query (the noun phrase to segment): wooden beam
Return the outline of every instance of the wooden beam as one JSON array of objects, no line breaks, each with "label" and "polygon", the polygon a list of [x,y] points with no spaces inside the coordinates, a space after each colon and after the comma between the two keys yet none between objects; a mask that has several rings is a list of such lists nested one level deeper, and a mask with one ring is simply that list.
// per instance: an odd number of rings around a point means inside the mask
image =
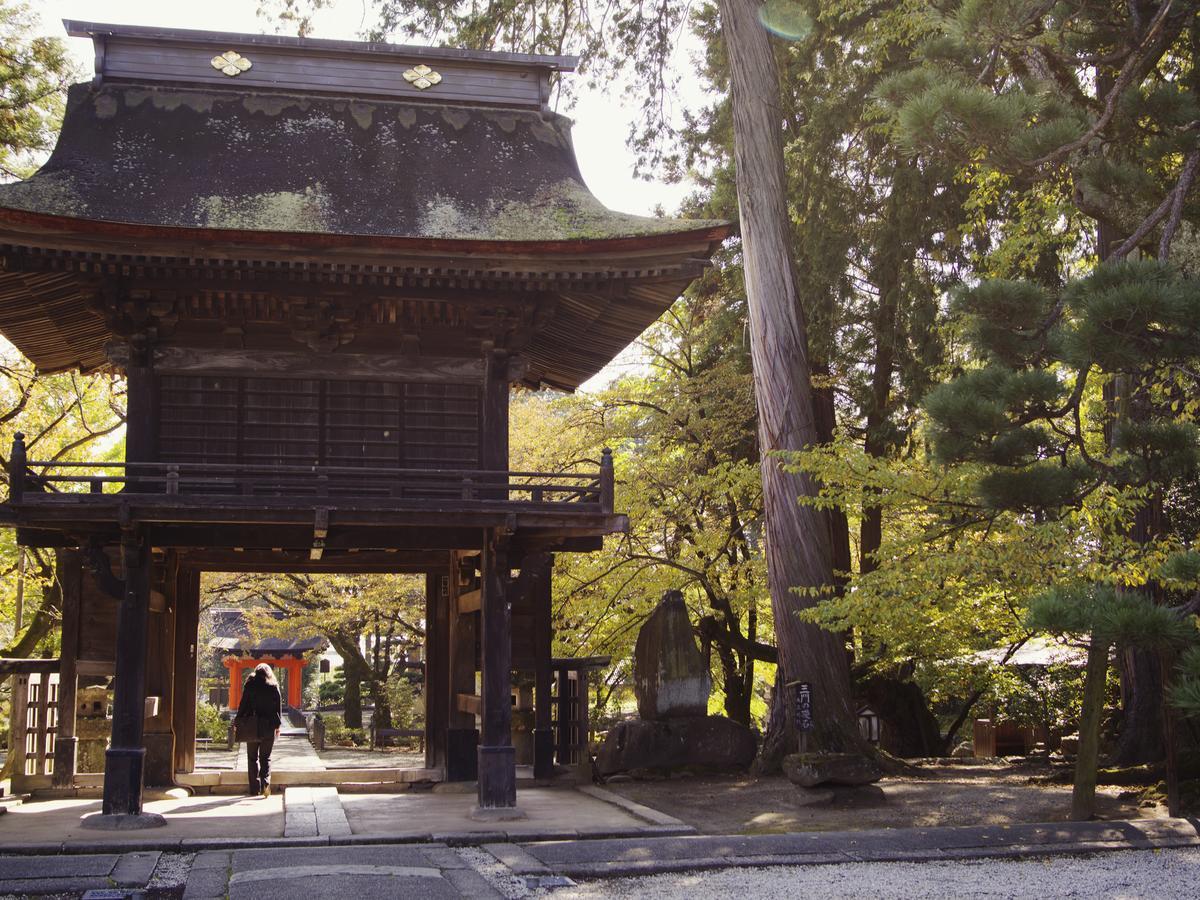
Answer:
[{"label": "wooden beam", "polygon": [[328,543],[320,561],[309,560],[309,551],[300,550],[247,548],[240,552],[218,549],[189,549],[181,551],[180,562],[185,567],[209,571],[234,572],[319,572],[342,573],[376,572],[402,574],[423,574],[427,572],[446,572],[448,565],[448,552],[444,550],[400,549],[387,551],[375,550],[358,552],[330,549]]},{"label": "wooden beam", "polygon": [[477,715],[481,714],[483,704],[482,697],[476,694],[464,694],[460,693],[456,695],[456,708],[460,712],[472,715]]},{"label": "wooden beam", "polygon": [[0,677],[6,677],[12,675],[58,672],[61,664],[60,658],[0,658]]},{"label": "wooden beam", "polygon": [[457,601],[457,608],[460,615],[479,611],[481,607],[481,603],[482,593],[480,589],[467,591],[459,594]]},{"label": "wooden beam", "polygon": [[483,383],[484,361],[476,358],[437,357],[340,353],[314,354],[297,352],[231,349],[197,349],[179,346],[165,346],[156,350],[154,356],[156,370],[169,374],[191,374],[296,377],[326,379],[358,379],[374,381],[432,383]]}]

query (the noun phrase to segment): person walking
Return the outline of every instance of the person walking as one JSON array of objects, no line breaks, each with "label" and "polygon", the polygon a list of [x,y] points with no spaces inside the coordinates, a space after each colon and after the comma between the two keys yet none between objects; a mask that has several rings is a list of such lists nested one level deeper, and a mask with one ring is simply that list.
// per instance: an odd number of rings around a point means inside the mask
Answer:
[{"label": "person walking", "polygon": [[279,734],[282,721],[282,701],[278,683],[270,666],[264,662],[256,666],[244,686],[235,721],[235,730],[239,721],[254,716],[257,723],[254,734],[245,736],[247,756],[249,791],[252,795],[260,794],[265,798],[270,797],[270,759],[274,743]]}]

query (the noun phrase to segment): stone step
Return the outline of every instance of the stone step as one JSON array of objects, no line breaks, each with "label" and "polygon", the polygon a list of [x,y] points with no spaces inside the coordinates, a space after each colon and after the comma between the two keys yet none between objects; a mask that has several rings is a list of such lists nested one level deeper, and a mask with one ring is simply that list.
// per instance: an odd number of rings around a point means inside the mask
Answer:
[{"label": "stone step", "polygon": [[336,787],[329,786],[311,787],[294,786],[284,789],[285,837],[315,837],[329,835],[349,835],[351,830]]}]

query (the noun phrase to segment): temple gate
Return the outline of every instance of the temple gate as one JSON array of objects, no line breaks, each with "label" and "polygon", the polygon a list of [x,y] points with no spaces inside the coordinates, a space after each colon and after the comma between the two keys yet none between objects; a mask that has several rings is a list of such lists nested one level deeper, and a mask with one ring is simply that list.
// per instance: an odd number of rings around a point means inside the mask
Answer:
[{"label": "temple gate", "polygon": [[[193,764],[198,579],[205,570],[425,573],[427,589],[427,762],[449,779],[477,780],[479,808],[502,811],[517,804],[510,703],[514,609],[533,621],[532,642],[518,653],[535,669],[535,771],[551,772],[556,747],[574,743],[552,729],[550,580],[555,553],[592,551],[627,522],[613,507],[615,474],[609,453],[565,473],[511,472],[508,457],[509,387],[576,389],[654,321],[696,276],[729,230],[725,223],[638,217],[606,210],[583,185],[570,140],[570,122],[547,108],[551,81],[573,70],[574,58],[71,23],[68,32],[94,38],[97,68],[92,82],[71,86],[61,136],[47,165],[25,182],[0,185],[0,331],[44,372],[106,368],[122,374],[129,385],[125,461],[54,462],[30,457],[19,435],[11,450],[10,498],[2,513],[23,545],[58,548],[65,609],[59,709],[72,710],[79,672],[115,672],[111,745],[106,754],[103,813],[140,814],[143,782],[167,782]],[[56,781],[74,772],[71,716],[63,717],[54,764]]]}]

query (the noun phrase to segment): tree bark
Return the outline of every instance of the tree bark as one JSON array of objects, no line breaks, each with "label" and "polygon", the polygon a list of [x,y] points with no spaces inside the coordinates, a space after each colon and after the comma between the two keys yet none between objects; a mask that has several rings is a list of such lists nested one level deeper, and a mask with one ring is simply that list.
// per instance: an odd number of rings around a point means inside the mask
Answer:
[{"label": "tree bark", "polygon": [[1157,651],[1126,648],[1118,656],[1120,671],[1121,697],[1123,714],[1119,736],[1112,760],[1116,766],[1129,766],[1161,762],[1165,755],[1164,736],[1164,724],[1162,714],[1163,676]]},{"label": "tree bark", "polygon": [[1109,647],[1107,643],[1094,639],[1089,643],[1079,727],[1079,742],[1072,798],[1071,819],[1084,822],[1094,817],[1101,716],[1103,711]]},{"label": "tree bark", "polygon": [[785,186],[778,73],[769,36],[759,20],[760,4],[754,0],[718,0],[731,75],[734,145],[744,268],[751,332],[751,352],[758,410],[766,529],[766,559],[783,682],[802,680],[812,683],[815,727],[810,745],[816,750],[864,752],[851,701],[849,667],[841,636],[800,621],[797,612],[816,603],[820,598],[795,594],[795,589],[828,590],[832,583],[832,551],[828,522],[822,511],[797,503],[799,496],[815,494],[814,484],[807,474],[784,472],[775,453],[799,450],[817,441],[808,355],[806,325],[796,286]]},{"label": "tree bark", "polygon": [[357,639],[340,635],[329,635],[331,643],[344,660],[342,668],[345,678],[345,687],[343,703],[343,722],[349,728],[362,729],[362,682],[367,671]]}]

